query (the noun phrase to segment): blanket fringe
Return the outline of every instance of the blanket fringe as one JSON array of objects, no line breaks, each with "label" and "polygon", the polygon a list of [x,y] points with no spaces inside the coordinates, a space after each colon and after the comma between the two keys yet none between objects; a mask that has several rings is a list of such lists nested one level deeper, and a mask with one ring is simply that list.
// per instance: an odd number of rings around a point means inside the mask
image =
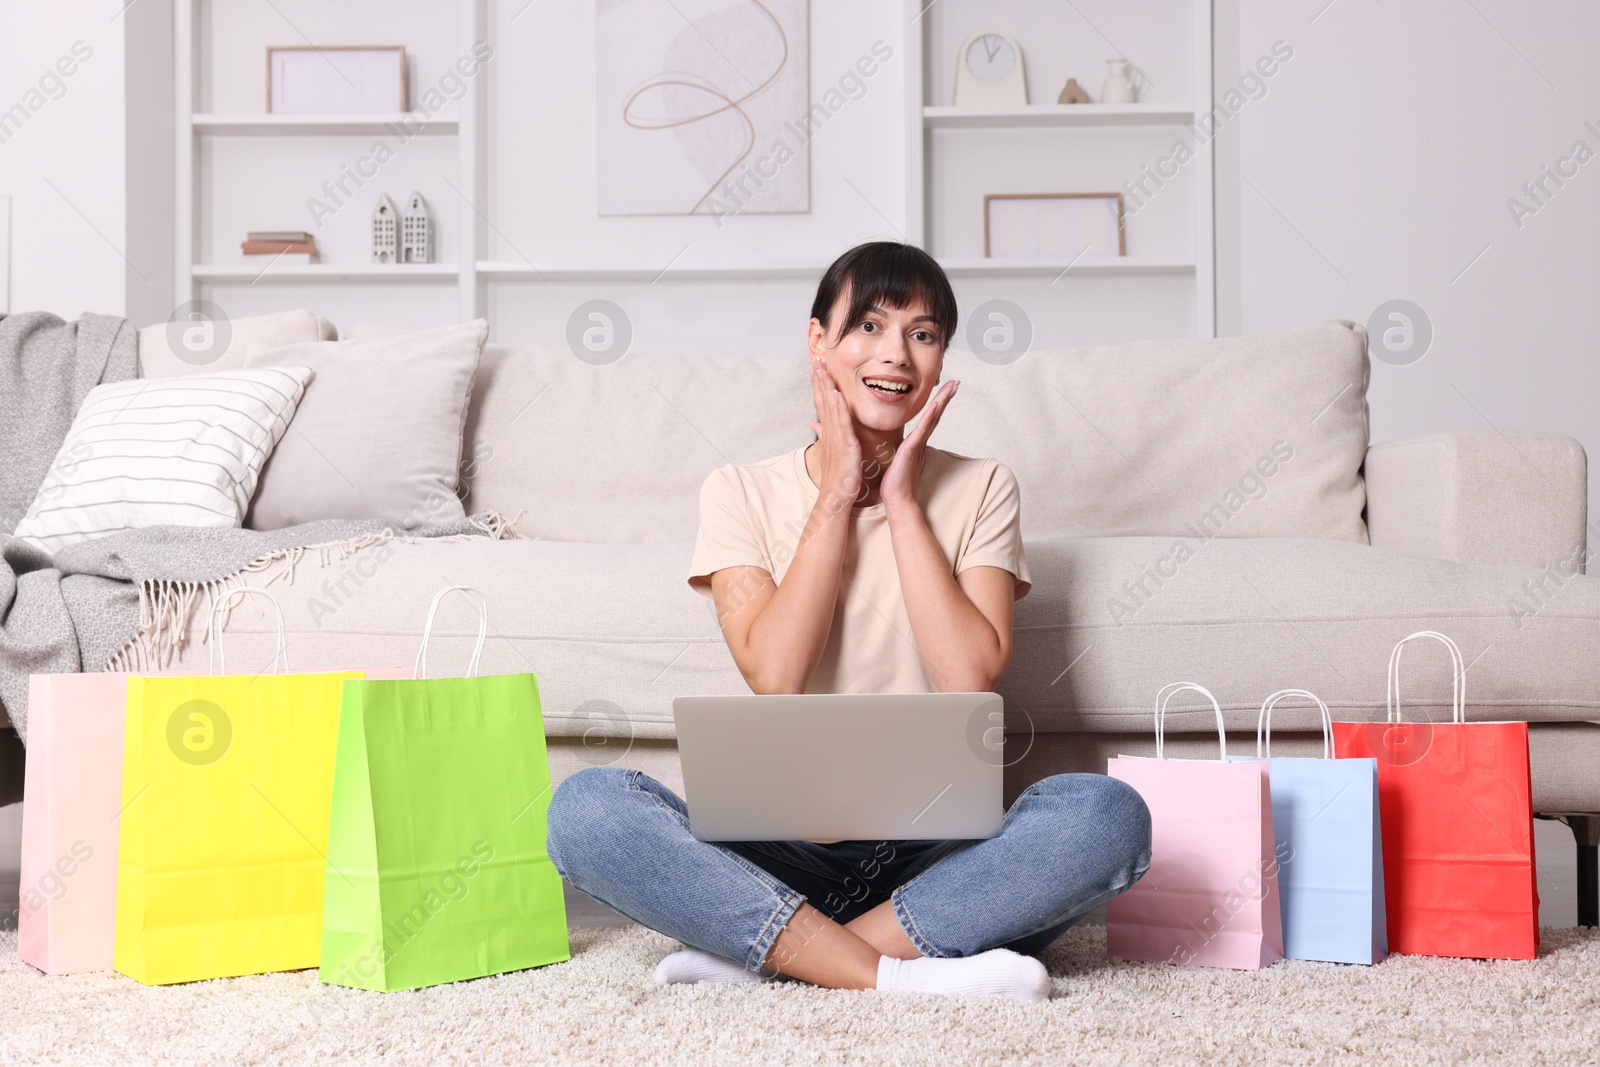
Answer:
[{"label": "blanket fringe", "polygon": [[[308,550],[316,549],[321,567],[329,567],[363,551],[389,543],[452,543],[480,540],[520,539],[512,526],[525,513],[521,511],[509,518],[495,511],[469,517],[469,523],[482,532],[457,534],[433,538],[396,535],[393,529],[324,543],[279,549],[258,558],[229,575],[206,581],[148,579],[138,583],[140,606],[139,630],[129,643],[106,660],[103,671],[135,673],[165,669],[188,644],[188,624],[202,598],[208,614],[219,599],[233,590],[251,585],[247,577],[277,567],[257,588],[264,588],[285,577],[292,582],[296,566]],[[237,598],[224,607],[221,624],[225,628],[234,608],[243,598]],[[209,640],[209,627],[201,629],[201,641]]]}]

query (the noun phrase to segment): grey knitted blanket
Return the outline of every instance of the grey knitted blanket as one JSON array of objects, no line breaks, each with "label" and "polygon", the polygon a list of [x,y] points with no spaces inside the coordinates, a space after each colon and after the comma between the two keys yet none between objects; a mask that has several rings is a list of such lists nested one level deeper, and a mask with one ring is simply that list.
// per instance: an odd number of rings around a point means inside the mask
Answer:
[{"label": "grey knitted blanket", "polygon": [[271,531],[164,526],[121,532],[64,548],[53,556],[10,536],[38,493],[88,391],[95,385],[137,377],[137,331],[127,319],[89,314],[71,324],[43,311],[0,317],[0,705],[26,741],[28,676],[33,673],[160,669],[181,647],[197,596],[214,596],[280,560],[294,561],[309,548],[344,556],[387,540],[500,538],[508,535],[506,520],[493,512],[408,532],[402,538],[378,521],[327,520]]},{"label": "grey knitted blanket", "polygon": [[399,534],[375,520],[326,520],[270,531],[163,526],[125,531],[66,547],[53,557],[10,536],[0,536],[0,703],[26,742],[28,676],[32,673],[160,669],[182,645],[197,597],[212,597],[281,560],[294,561],[310,548],[337,553],[338,559],[385,541],[495,539],[510,536],[506,520],[490,512]]},{"label": "grey knitted blanket", "polygon": [[128,320],[114,316],[88,315],[69,323],[48,312],[24,312],[0,318],[0,534],[13,533],[37,494],[87,392],[98,384],[132,379],[138,375],[136,328]]}]

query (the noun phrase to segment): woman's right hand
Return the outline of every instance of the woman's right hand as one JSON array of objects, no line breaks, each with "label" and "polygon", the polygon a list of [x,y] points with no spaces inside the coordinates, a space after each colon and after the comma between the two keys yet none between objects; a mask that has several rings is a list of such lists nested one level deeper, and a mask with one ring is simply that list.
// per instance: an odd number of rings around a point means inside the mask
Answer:
[{"label": "woman's right hand", "polygon": [[842,494],[853,504],[860,495],[863,483],[861,470],[862,450],[848,405],[825,363],[813,356],[810,361],[814,402],[818,420],[809,424],[818,437],[821,450],[822,485],[825,491],[830,488]]}]

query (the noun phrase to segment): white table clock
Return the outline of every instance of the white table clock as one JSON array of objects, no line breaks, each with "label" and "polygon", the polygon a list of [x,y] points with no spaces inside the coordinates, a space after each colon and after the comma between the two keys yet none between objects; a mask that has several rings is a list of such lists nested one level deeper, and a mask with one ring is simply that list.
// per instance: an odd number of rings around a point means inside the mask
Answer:
[{"label": "white table clock", "polygon": [[963,44],[958,55],[954,102],[956,107],[995,107],[1024,106],[1028,103],[1022,52],[1014,39],[997,31],[981,31],[969,37]]}]

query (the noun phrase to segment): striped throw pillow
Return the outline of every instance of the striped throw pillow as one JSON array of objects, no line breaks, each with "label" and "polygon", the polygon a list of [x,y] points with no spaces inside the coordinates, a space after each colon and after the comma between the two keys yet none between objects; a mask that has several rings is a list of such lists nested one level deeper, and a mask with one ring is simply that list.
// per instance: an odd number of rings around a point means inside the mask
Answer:
[{"label": "striped throw pillow", "polygon": [[163,525],[223,528],[240,527],[264,464],[287,427],[313,373],[308,367],[289,367],[230,371],[159,380],[139,379],[97,386],[88,393],[42,487],[15,533],[17,537],[49,552],[114,531]]}]

